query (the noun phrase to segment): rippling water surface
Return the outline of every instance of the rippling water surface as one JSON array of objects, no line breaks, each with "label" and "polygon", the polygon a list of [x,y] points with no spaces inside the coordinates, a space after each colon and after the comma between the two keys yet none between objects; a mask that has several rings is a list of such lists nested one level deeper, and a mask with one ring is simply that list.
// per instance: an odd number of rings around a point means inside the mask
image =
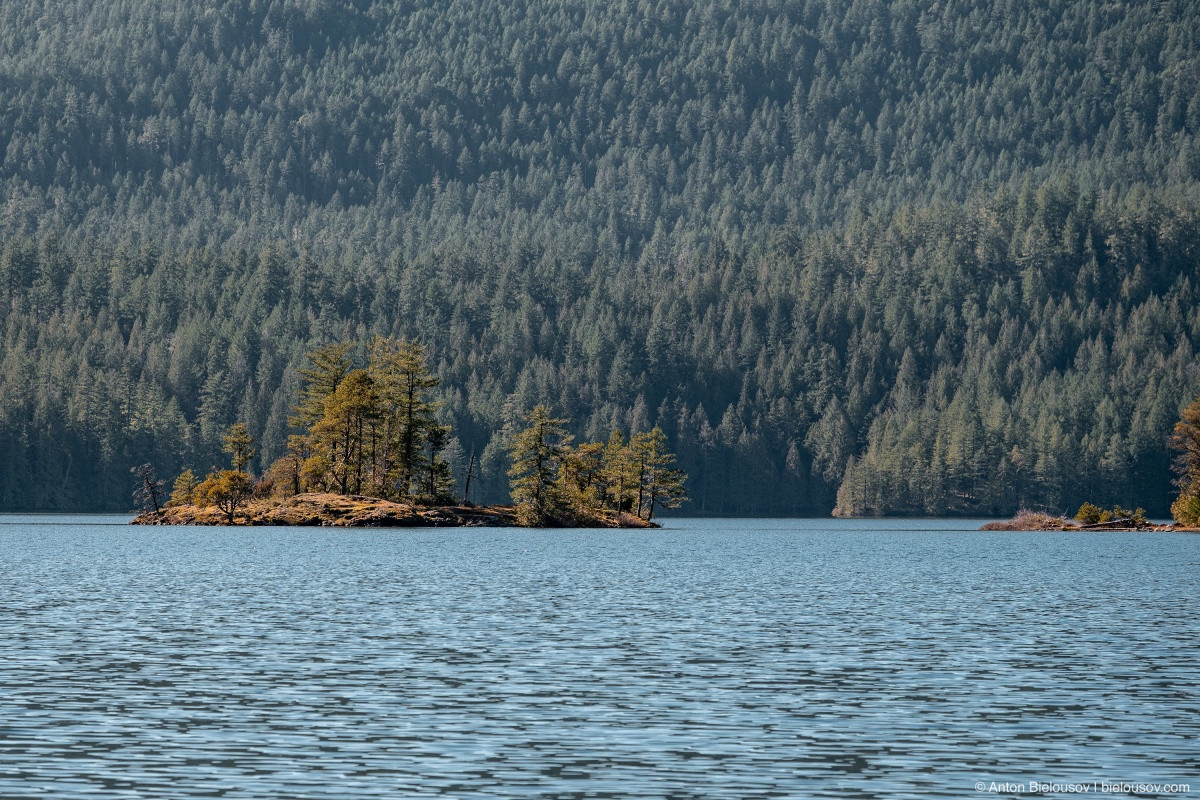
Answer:
[{"label": "rippling water surface", "polygon": [[675,521],[656,532],[132,528],[121,517],[0,517],[0,797],[354,798],[415,796],[577,798],[970,796],[977,781],[1100,780],[1188,781],[1200,792],[1200,535],[979,533],[975,522]]}]

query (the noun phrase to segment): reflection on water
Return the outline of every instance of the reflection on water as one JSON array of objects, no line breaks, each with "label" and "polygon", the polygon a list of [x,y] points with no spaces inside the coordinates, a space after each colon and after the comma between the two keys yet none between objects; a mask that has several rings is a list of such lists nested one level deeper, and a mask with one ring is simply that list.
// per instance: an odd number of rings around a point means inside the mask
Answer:
[{"label": "reflection on water", "polygon": [[1200,536],[1141,534],[1073,535],[955,532],[963,523],[681,520],[658,532],[557,532],[485,530],[141,529],[112,524],[112,518],[0,517],[0,796],[7,797],[568,797],[967,796],[977,780],[1185,780],[1200,775],[1200,607]]}]

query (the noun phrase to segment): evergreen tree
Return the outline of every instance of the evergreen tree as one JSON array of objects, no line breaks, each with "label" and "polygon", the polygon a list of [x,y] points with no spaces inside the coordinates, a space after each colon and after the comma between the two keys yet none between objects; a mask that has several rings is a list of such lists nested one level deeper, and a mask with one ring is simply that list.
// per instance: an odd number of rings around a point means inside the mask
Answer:
[{"label": "evergreen tree", "polygon": [[[433,470],[437,451],[444,445],[445,437],[434,433],[441,428],[434,417],[435,406],[428,398],[430,391],[439,385],[439,379],[428,371],[424,346],[406,339],[394,340],[375,338],[370,347],[370,374],[377,383],[387,426],[384,436],[386,471],[393,476],[402,496],[412,496],[421,492],[421,476]],[[432,455],[426,455],[425,448],[429,445]]]},{"label": "evergreen tree", "polygon": [[331,343],[318,348],[307,354],[309,366],[298,371],[303,381],[299,403],[293,410],[292,425],[305,429],[309,428],[324,416],[326,399],[333,393],[352,368],[349,353],[352,345],[348,343]]},{"label": "evergreen tree", "polygon": [[[348,373],[330,396],[326,398],[324,415],[311,429],[309,450],[318,455],[318,460],[310,462],[310,475],[320,486],[346,494],[362,494],[364,486],[377,492],[385,487],[387,476],[378,472],[378,453],[384,442],[381,427],[380,400],[374,380],[366,370],[358,369]],[[311,474],[319,468],[320,474]]]},{"label": "evergreen tree", "polygon": [[553,524],[561,519],[566,510],[566,504],[558,480],[566,448],[570,443],[564,426],[568,420],[553,418],[551,408],[539,404],[524,418],[528,426],[514,436],[510,447],[511,467],[508,472],[511,482],[511,495],[516,506],[518,518],[523,525],[542,526]]},{"label": "evergreen tree", "polygon": [[192,505],[194,498],[195,491],[198,482],[192,470],[188,468],[179,474],[174,481],[171,496],[167,506]]},{"label": "evergreen tree", "polygon": [[450,427],[434,423],[429,426],[425,435],[426,450],[423,467],[424,473],[421,482],[424,503],[439,504],[448,503],[454,500],[453,492],[455,483],[450,465],[442,455],[449,439]]},{"label": "evergreen tree", "polygon": [[255,452],[252,446],[254,441],[245,424],[241,422],[237,422],[229,428],[224,437],[224,450],[231,455],[233,469],[240,472],[246,472],[246,468]]},{"label": "evergreen tree", "polygon": [[161,510],[163,491],[163,481],[157,478],[155,471],[150,464],[144,464],[139,467],[135,467],[130,470],[138,479],[137,487],[134,492],[134,500],[140,507],[157,512]]},{"label": "evergreen tree", "polygon": [[638,487],[638,479],[637,466],[620,430],[614,429],[604,449],[602,460],[603,485],[607,499],[606,506],[615,513],[632,510]]},{"label": "evergreen tree", "polygon": [[675,466],[675,457],[666,450],[666,436],[660,428],[656,427],[649,432],[634,434],[629,443],[630,457],[637,469],[637,496],[633,512],[638,516],[652,521],[655,506],[670,509],[677,508],[687,498],[684,488],[685,474]]},{"label": "evergreen tree", "polygon": [[605,445],[601,443],[582,443],[565,451],[562,461],[559,482],[571,506],[582,516],[596,515],[602,509],[604,492],[603,475],[603,457]]}]

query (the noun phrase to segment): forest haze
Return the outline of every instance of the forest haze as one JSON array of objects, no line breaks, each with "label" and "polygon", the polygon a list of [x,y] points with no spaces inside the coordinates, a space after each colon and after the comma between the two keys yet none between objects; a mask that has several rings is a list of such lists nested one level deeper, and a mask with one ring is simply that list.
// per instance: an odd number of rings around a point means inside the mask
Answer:
[{"label": "forest haze", "polygon": [[1166,440],[1181,408],[1199,392],[1200,16],[1193,4],[819,2],[670,3],[279,1],[50,0],[0,5],[0,493],[0,508],[127,508],[130,465],[153,462],[164,475],[219,463],[225,429],[243,420],[259,440],[258,468],[281,454],[305,353],[326,342],[405,336],[427,345],[456,452],[482,454],[481,499],[505,499],[502,430],[540,402],[573,419],[583,440],[661,426],[690,476],[691,513],[1009,513],[1021,505],[1071,510],[1084,500],[1167,511],[1170,486]]}]

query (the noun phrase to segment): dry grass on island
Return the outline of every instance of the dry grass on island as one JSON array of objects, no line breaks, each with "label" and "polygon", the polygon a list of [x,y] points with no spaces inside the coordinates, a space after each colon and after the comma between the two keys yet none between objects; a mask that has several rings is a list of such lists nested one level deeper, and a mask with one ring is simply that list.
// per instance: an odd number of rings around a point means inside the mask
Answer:
[{"label": "dry grass on island", "polygon": [[1080,525],[1061,516],[1055,516],[1042,512],[1026,510],[1021,510],[1012,518],[1008,520],[988,522],[982,526],[980,530],[991,531],[1057,531],[1078,530]]},{"label": "dry grass on island", "polygon": [[1086,502],[1076,514],[1074,520],[1061,515],[1052,515],[1041,511],[1021,510],[1011,519],[986,523],[980,529],[986,531],[1052,531],[1063,532],[1086,531],[1114,531],[1129,532],[1174,531],[1182,529],[1175,525],[1160,525],[1148,522],[1142,509],[1129,511],[1118,506],[1111,510],[1102,509]]}]

